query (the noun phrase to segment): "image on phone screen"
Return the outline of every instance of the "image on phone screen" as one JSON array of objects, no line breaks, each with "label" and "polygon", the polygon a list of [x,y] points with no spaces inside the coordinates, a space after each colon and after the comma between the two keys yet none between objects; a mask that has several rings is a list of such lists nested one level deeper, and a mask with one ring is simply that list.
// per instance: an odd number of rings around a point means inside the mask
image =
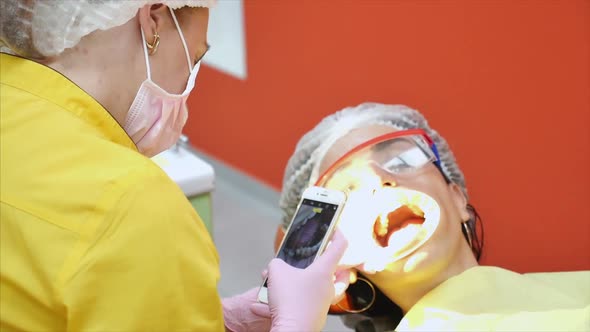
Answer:
[{"label": "image on phone screen", "polygon": [[296,215],[280,250],[277,257],[283,260],[287,263],[298,268],[306,268],[313,262],[321,246],[325,236],[330,228],[330,225],[338,208],[338,205],[306,199],[304,199]]}]

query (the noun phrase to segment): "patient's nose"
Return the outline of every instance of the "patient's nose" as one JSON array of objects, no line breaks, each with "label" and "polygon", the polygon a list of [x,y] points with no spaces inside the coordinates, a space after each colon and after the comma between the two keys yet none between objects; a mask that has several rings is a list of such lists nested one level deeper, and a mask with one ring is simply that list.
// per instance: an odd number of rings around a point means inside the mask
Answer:
[{"label": "patient's nose", "polygon": [[381,186],[384,187],[394,187],[398,185],[398,183],[396,179],[394,174],[388,171],[375,162],[371,162],[369,166],[374,173],[381,179]]}]

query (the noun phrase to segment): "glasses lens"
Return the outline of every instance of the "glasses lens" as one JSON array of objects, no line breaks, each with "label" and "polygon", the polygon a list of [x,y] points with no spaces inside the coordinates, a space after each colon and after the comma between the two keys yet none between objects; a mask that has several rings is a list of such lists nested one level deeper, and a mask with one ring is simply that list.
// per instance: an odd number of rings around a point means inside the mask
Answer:
[{"label": "glasses lens", "polygon": [[328,186],[335,189],[344,190],[354,190],[363,185],[370,184],[371,176],[376,174],[374,166],[387,171],[393,174],[404,174],[414,172],[437,159],[427,142],[420,135],[409,135],[411,136],[397,137],[383,141],[371,146],[366,147],[351,154],[334,165],[331,170],[318,181],[318,185],[323,186]]},{"label": "glasses lens", "polygon": [[400,174],[419,169],[430,162],[434,160],[434,155],[431,150],[421,137],[417,136],[409,136],[407,137],[397,138],[380,143],[374,146],[370,154],[370,158],[379,164],[384,169],[395,174]]},{"label": "glasses lens", "polygon": [[337,304],[338,307],[346,312],[351,313],[359,313],[365,311],[370,308],[373,304],[375,300],[376,294],[374,286],[367,280],[363,278],[358,278],[354,284],[350,284],[346,292],[345,299]]}]

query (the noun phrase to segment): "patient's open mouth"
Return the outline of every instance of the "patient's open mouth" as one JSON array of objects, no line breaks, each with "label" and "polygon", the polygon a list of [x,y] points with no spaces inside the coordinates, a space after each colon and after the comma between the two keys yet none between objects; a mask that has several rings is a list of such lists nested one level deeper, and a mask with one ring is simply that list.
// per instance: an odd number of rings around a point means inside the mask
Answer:
[{"label": "patient's open mouth", "polygon": [[388,247],[391,237],[397,232],[405,229],[411,225],[422,225],[425,220],[423,211],[418,206],[412,205],[402,205],[402,206],[390,212],[379,215],[376,219],[373,229],[373,235],[377,243],[382,247]]},{"label": "patient's open mouth", "polygon": [[421,246],[432,236],[440,221],[440,208],[437,202],[427,194],[414,190],[402,188],[383,188],[374,195],[372,200],[377,208],[371,227],[371,239],[374,250],[366,255],[365,268],[375,271],[381,271],[391,264],[411,254]]}]

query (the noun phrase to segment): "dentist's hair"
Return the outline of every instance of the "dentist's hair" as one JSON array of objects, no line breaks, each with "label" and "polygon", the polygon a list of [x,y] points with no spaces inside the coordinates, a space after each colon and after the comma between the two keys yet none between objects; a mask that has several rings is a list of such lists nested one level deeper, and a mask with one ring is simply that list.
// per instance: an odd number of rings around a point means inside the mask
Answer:
[{"label": "dentist's hair", "polygon": [[36,0],[0,0],[0,51],[32,59],[42,59],[60,54],[66,49],[73,47],[85,36],[97,30],[106,30],[124,24],[136,15],[139,9],[145,5],[161,3],[173,9],[177,9],[185,7],[213,7],[217,0],[137,0],[129,1],[107,0],[54,0],[50,1]]}]

